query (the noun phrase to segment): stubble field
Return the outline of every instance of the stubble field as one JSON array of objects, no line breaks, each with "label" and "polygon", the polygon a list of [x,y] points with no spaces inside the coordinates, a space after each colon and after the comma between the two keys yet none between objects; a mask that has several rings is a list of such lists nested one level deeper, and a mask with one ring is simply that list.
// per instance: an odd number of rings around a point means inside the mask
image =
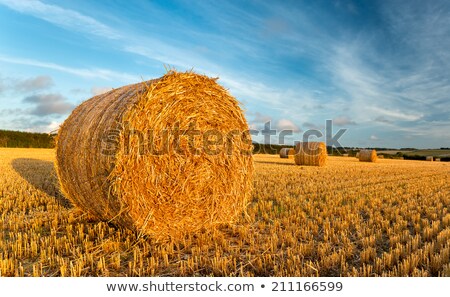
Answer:
[{"label": "stubble field", "polygon": [[59,192],[54,167],[54,149],[0,149],[0,276],[450,276],[450,163],[392,160],[380,160],[376,163],[361,163],[356,158],[330,157],[327,166],[322,168],[296,166],[292,159],[281,159],[277,156],[255,155],[255,188],[245,216],[236,225],[228,225],[188,237],[177,243],[156,243],[149,238],[97,221],[73,207]]}]

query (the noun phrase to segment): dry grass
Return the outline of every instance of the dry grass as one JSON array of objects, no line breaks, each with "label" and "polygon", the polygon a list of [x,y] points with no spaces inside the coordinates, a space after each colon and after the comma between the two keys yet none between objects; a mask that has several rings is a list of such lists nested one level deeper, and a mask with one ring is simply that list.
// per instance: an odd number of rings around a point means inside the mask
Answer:
[{"label": "dry grass", "polygon": [[248,217],[210,232],[189,236],[177,244],[157,244],[147,237],[98,221],[74,208],[59,194],[53,166],[54,151],[41,149],[0,149],[0,272],[2,276],[261,276],[376,276],[450,276],[450,164],[418,161],[379,160],[377,164],[360,162],[354,158],[329,157],[327,167],[295,166],[291,160],[272,156],[256,155],[254,189],[248,209]]},{"label": "dry grass", "polygon": [[[57,172],[61,182],[63,192],[74,204],[95,217],[163,240],[182,237],[186,232],[191,233],[204,228],[211,229],[223,223],[230,223],[242,216],[251,194],[253,167],[250,138],[246,138],[248,126],[237,100],[211,78],[190,72],[182,73],[171,71],[159,79],[123,87],[95,97],[78,106],[58,131],[57,152]],[[116,145],[108,148],[105,136],[112,137]]]}]

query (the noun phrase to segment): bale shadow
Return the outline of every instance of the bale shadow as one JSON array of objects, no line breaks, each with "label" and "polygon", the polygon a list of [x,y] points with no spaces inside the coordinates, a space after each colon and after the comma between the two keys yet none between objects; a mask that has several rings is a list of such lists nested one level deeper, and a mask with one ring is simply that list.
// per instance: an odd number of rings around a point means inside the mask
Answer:
[{"label": "bale shadow", "polygon": [[269,164],[273,165],[272,164],[280,165],[293,166],[297,165],[294,163],[285,163],[279,162],[263,161],[256,161],[255,159],[255,163]]},{"label": "bale shadow", "polygon": [[26,158],[20,158],[12,160],[12,168],[23,178],[35,188],[47,194],[55,199],[57,203],[63,207],[68,209],[73,207],[70,201],[64,197],[60,190],[60,188],[53,162],[36,159]]}]

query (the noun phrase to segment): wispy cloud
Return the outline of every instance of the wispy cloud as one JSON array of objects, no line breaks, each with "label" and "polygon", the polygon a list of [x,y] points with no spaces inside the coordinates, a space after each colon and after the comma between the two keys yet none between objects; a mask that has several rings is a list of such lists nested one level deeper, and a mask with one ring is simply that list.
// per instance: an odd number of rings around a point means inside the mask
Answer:
[{"label": "wispy cloud", "polygon": [[[19,129],[28,132],[33,132],[48,133],[57,130],[62,123],[54,120],[36,119],[24,116],[22,116],[15,119],[10,123],[9,123],[12,130],[16,130]],[[9,125],[3,126],[2,126],[7,128]]]},{"label": "wispy cloud", "polygon": [[278,121],[276,126],[279,131],[284,130],[289,130],[295,133],[301,132],[301,129],[289,119],[282,119]]},{"label": "wispy cloud", "polygon": [[319,130],[323,128],[324,127],[321,127],[313,123],[309,122],[305,122],[301,125],[305,128],[309,130],[309,129],[314,130]]},{"label": "wispy cloud", "polygon": [[422,118],[424,114],[416,112],[414,113],[416,114],[408,114],[403,111],[399,110],[395,110],[382,108],[374,106],[370,107],[369,109],[374,112],[372,114],[382,115],[377,117],[377,119],[384,118],[382,117],[387,117],[395,120],[412,121],[416,121]]},{"label": "wispy cloud", "polygon": [[272,120],[272,117],[268,115],[262,114],[259,112],[249,112],[246,114],[251,117],[252,121],[252,122],[257,123],[263,124]]},{"label": "wispy cloud", "polygon": [[23,94],[30,93],[51,88],[54,84],[53,78],[48,75],[39,75],[34,77],[24,78],[19,78],[11,76],[4,76],[0,75],[0,93],[12,92],[17,95],[18,94]]},{"label": "wispy cloud", "polygon": [[7,86],[5,83],[3,78],[1,76],[0,78],[0,94],[1,94],[5,91],[6,91],[8,87]]},{"label": "wispy cloud", "polygon": [[[450,5],[445,1],[393,1],[381,4],[377,2],[363,6],[355,2],[334,1],[330,6],[315,2],[300,5],[274,2],[242,2],[176,1],[177,10],[157,2],[139,2],[122,13],[116,5],[82,4],[51,4],[40,1],[16,1],[0,0],[0,3],[13,10],[45,21],[74,33],[103,44],[115,55],[147,65],[171,65],[180,70],[191,69],[212,76],[220,76],[219,82],[244,103],[251,123],[256,126],[261,124],[262,117],[270,118],[276,123],[286,120],[300,128],[316,127],[322,125],[326,119],[334,119],[335,123],[343,126],[357,124],[352,128],[367,130],[365,135],[377,136],[381,145],[388,130],[403,135],[420,135],[441,141],[445,126],[449,124],[450,104]],[[126,83],[142,80],[140,76],[109,70],[102,67],[83,68],[55,63],[50,58],[38,58],[30,53],[29,59],[0,55],[0,61],[59,71],[88,79],[95,78]],[[101,9],[101,14],[94,14],[94,8]],[[91,85],[83,87],[88,94]],[[0,80],[0,92],[5,89]],[[369,137],[364,136],[364,141],[370,141]]]},{"label": "wispy cloud", "polygon": [[[302,106],[298,106],[297,115],[301,116],[303,120],[308,120],[308,114],[302,111],[304,106],[317,106],[319,102],[313,102],[312,96],[303,88],[288,88],[269,86],[257,78],[253,78],[219,64],[213,57],[203,55],[190,45],[186,46],[186,40],[182,37],[178,42],[181,46],[176,46],[157,38],[155,34],[148,34],[144,35],[138,32],[113,30],[107,25],[75,11],[37,1],[16,4],[14,1],[1,1],[0,2],[17,11],[37,17],[72,31],[77,31],[82,29],[84,33],[94,35],[98,38],[107,38],[111,36],[120,41],[115,45],[121,51],[134,54],[154,60],[186,69],[194,67],[196,71],[214,76],[220,76],[220,81],[231,90],[234,95],[243,99],[245,103],[252,102],[267,105],[276,110],[292,111],[292,107],[288,108],[284,102],[302,100]],[[213,34],[186,26],[181,26],[175,22],[171,22],[166,12],[157,10],[154,5],[149,8],[158,15],[163,15],[171,25],[192,37],[196,40],[207,40],[212,39],[215,43],[208,43],[212,49],[230,57],[244,57],[243,53],[235,54],[244,51],[247,57],[257,57],[263,62],[270,62],[271,56],[266,53],[266,57],[261,56],[263,46],[267,40],[263,33],[267,29],[272,30],[277,20],[258,16],[237,5],[230,3],[221,3],[219,6],[204,2],[186,5],[191,10],[197,9],[207,15],[221,15],[210,24],[216,29],[227,30],[226,37],[219,34]],[[104,69],[83,69],[69,67],[49,62],[38,61],[29,59],[0,56],[0,61],[52,69],[87,78],[100,78],[110,80],[119,80],[125,82],[135,82],[137,77],[123,73],[119,73]],[[302,21],[301,24],[285,24],[285,28],[278,26],[276,30],[288,39],[292,30],[286,27],[304,25],[309,22]],[[299,14],[296,19],[291,12],[289,22],[298,22]],[[264,9],[269,10],[278,9],[276,5],[272,6],[265,5]],[[247,34],[253,30],[257,34]],[[302,13],[302,19],[307,17]],[[230,13],[223,13],[226,9]]]},{"label": "wispy cloud", "polygon": [[393,122],[392,120],[388,120],[386,117],[382,116],[377,116],[379,117],[374,118],[374,121],[379,123],[388,124],[392,124]]},{"label": "wispy cloud", "polygon": [[[73,32],[80,32],[87,36],[95,36],[96,38],[117,41],[114,46],[122,51],[139,55],[166,64],[176,65],[183,68],[188,69],[195,67],[201,70],[202,67],[208,69],[209,62],[196,55],[195,51],[190,51],[185,47],[180,48],[164,42],[157,38],[151,37],[152,34],[142,34],[136,33],[132,30],[125,31],[122,29],[117,30],[106,24],[89,16],[80,13],[74,10],[63,8],[60,6],[48,4],[38,0],[22,1],[0,0],[0,3],[14,10],[46,21]],[[76,75],[89,76],[92,70],[88,71],[79,69],[64,69],[60,67],[56,70],[64,70]],[[112,74],[105,71],[99,69],[94,70],[104,76],[108,76]]]},{"label": "wispy cloud", "polygon": [[110,87],[105,87],[93,86],[91,89],[91,94],[94,96],[100,95],[110,91],[114,88]]},{"label": "wispy cloud", "polygon": [[0,0],[0,3],[16,11],[42,19],[59,26],[84,33],[95,35],[110,39],[118,39],[122,36],[117,31],[102,23],[90,17],[69,9],[65,9],[55,5],[47,4],[37,0],[25,0],[21,1],[13,0]]},{"label": "wispy cloud", "polygon": [[435,112],[440,98],[448,98],[448,80],[441,71],[434,74],[435,82],[425,88],[423,84],[427,75],[431,75],[426,68],[420,69],[411,75],[406,71],[399,71],[402,65],[395,66],[396,61],[388,58],[374,63],[363,54],[373,51],[370,44],[367,45],[360,45],[355,49],[348,47],[339,49],[333,57],[334,63],[330,69],[335,85],[349,101],[348,108],[353,117],[359,122],[375,122],[418,121],[428,114]]},{"label": "wispy cloud", "polygon": [[14,85],[14,89],[17,91],[22,92],[31,92],[39,90],[46,89],[54,85],[53,78],[47,75],[42,75],[35,77],[19,81]]},{"label": "wispy cloud", "polygon": [[58,115],[62,115],[66,114],[72,110],[75,106],[71,103],[65,97],[60,94],[55,93],[53,94],[42,94],[32,95],[24,98],[23,101],[25,103],[34,105],[29,114],[40,116],[54,115],[54,114]]},{"label": "wispy cloud", "polygon": [[98,78],[106,80],[111,80],[125,82],[129,83],[139,81],[140,77],[136,75],[118,72],[107,69],[95,68],[77,68],[69,67],[61,65],[54,63],[35,60],[31,59],[12,57],[4,56],[0,56],[0,61],[8,63],[15,64],[31,66],[55,70],[63,72],[84,78]]},{"label": "wispy cloud", "polygon": [[235,96],[243,99],[247,107],[263,107],[271,111],[271,113],[277,113],[277,117],[284,116],[290,116],[298,120],[307,121],[311,118],[311,111],[318,106],[320,102],[315,99],[311,92],[298,86],[292,86],[288,88],[284,88],[273,84],[269,84],[259,81],[255,81],[243,75],[233,77],[226,74],[220,77],[219,82],[230,89],[231,93]]},{"label": "wispy cloud", "polygon": [[341,126],[356,125],[356,122],[355,122],[348,117],[346,116],[339,116],[334,118],[333,119],[333,124],[338,125],[336,126]]}]

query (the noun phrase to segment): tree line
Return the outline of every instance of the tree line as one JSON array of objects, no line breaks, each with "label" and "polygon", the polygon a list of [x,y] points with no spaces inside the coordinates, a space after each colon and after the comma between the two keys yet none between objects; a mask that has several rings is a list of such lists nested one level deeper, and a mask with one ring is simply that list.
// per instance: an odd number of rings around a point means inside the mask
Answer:
[{"label": "tree line", "polygon": [[0,147],[21,148],[55,148],[55,143],[54,136],[46,133],[37,133],[16,131],[0,130]]}]

